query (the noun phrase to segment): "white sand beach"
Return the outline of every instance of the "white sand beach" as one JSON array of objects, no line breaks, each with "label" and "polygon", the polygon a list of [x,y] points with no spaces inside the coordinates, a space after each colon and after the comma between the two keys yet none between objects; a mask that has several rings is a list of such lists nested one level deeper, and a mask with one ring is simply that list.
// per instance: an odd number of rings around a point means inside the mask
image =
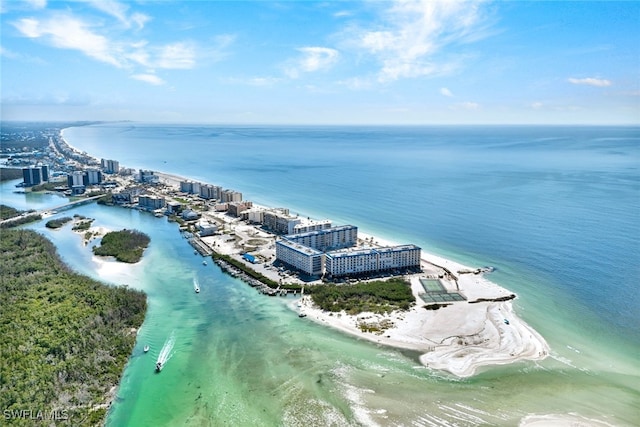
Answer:
[{"label": "white sand beach", "polygon": [[[458,271],[473,270],[469,267],[429,254],[423,254],[423,261],[445,267],[457,276],[458,290],[468,301],[455,302],[448,306],[437,310],[427,310],[418,294],[424,291],[419,279],[428,275],[428,263],[423,274],[416,274],[410,278],[413,292],[417,302],[408,312],[396,312],[384,316],[371,313],[362,313],[357,316],[351,316],[344,313],[333,314],[325,312],[314,306],[309,295],[302,299],[300,308],[310,319],[365,339],[384,345],[421,351],[420,362],[430,368],[447,371],[459,377],[468,377],[474,375],[480,366],[507,364],[523,360],[542,360],[549,354],[549,347],[544,338],[517,316],[513,309],[512,301],[490,301],[470,303],[479,299],[497,299],[509,297],[512,293],[485,278],[480,274],[457,274]],[[393,324],[390,328],[379,334],[361,331],[360,323],[373,324]],[[375,241],[383,245],[392,244],[373,237]],[[455,291],[455,284],[450,282],[448,288]],[[365,241],[372,236],[359,234]]]}]

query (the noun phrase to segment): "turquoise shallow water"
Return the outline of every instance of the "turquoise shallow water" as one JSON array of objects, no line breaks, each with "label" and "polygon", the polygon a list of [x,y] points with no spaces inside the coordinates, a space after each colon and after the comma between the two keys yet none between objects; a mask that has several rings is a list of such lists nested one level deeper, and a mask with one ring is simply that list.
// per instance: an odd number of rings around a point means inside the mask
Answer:
[{"label": "turquoise shallow water", "polygon": [[[77,208],[77,212],[97,218],[96,224],[112,228],[136,227],[152,235],[152,243],[141,264],[107,269],[91,260],[90,253],[68,229],[52,232],[39,225],[34,226],[53,239],[66,261],[75,268],[108,281],[144,289],[149,295],[149,312],[108,420],[108,425],[400,425],[514,425],[528,413],[575,413],[621,425],[634,425],[640,411],[638,381],[638,212],[638,132],[636,128],[398,128],[259,128],[159,126],[125,124],[68,129],[64,134],[71,144],[97,156],[119,159],[122,164],[178,173],[244,191],[245,197],[267,205],[283,205],[308,215],[331,218],[337,223],[351,223],[388,239],[419,244],[426,249],[472,265],[495,265],[498,269],[489,278],[518,293],[517,312],[546,337],[552,348],[552,357],[544,361],[486,369],[472,379],[460,380],[420,367],[413,354],[375,346],[301,319],[286,307],[286,299],[260,297],[253,289],[220,272],[215,265],[204,266],[171,223],[138,212],[94,205]],[[172,356],[161,374],[153,374],[153,361],[170,336],[176,338]],[[16,204],[49,203],[15,195],[3,184],[3,197]],[[203,291],[197,296],[191,287],[195,276]],[[148,355],[141,352],[145,342],[152,346]]]}]

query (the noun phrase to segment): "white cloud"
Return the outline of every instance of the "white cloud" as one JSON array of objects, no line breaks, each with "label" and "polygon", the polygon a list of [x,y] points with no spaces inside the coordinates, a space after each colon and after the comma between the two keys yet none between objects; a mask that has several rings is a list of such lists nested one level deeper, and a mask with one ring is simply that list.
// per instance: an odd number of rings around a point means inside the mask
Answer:
[{"label": "white cloud", "polygon": [[454,96],[452,92],[447,88],[446,87],[442,87],[440,90],[440,94],[447,97],[452,97]]},{"label": "white cloud", "polygon": [[337,60],[339,56],[339,52],[335,49],[323,47],[304,47],[296,49],[303,54],[302,56],[294,61],[292,65],[288,66],[285,71],[288,76],[292,78],[296,78],[299,77],[300,72],[313,72],[330,69]]},{"label": "white cloud", "polygon": [[335,14],[332,15],[337,18],[344,17],[352,16],[353,14],[352,12],[344,10],[333,13]]},{"label": "white cloud", "polygon": [[26,93],[4,95],[2,99],[2,104],[13,105],[30,105],[79,106],[85,106],[93,104],[92,100],[86,95],[75,95],[62,91],[31,94]]},{"label": "white cloud", "polygon": [[241,77],[228,77],[223,79],[222,79],[225,83],[247,85],[252,86],[263,87],[272,86],[282,81],[282,78],[272,77],[247,77],[249,78]]},{"label": "white cloud", "polygon": [[460,103],[455,106],[457,110],[458,109],[471,110],[469,111],[477,110],[481,107],[478,103],[474,102],[467,101],[467,102]]},{"label": "white cloud", "polygon": [[538,110],[542,108],[543,108],[544,104],[541,102],[534,102],[529,106],[533,109]]},{"label": "white cloud", "polygon": [[123,62],[116,57],[118,48],[111,43],[106,37],[94,33],[88,29],[88,25],[84,22],[71,16],[59,14],[48,20],[39,20],[32,18],[25,18],[18,21],[13,24],[23,35],[29,38],[44,38],[54,47],[66,49],[78,50],[90,57],[100,61],[108,63],[117,67],[123,67]]},{"label": "white cloud", "polygon": [[195,65],[195,51],[194,47],[186,43],[177,42],[172,44],[166,45],[159,50],[155,64],[158,68],[173,69],[192,69]]},{"label": "white cloud", "polygon": [[437,58],[445,46],[476,41],[488,35],[485,13],[482,9],[484,1],[444,0],[440,1],[424,0],[395,0],[381,14],[382,19],[377,29],[354,29],[347,36],[351,41],[347,44],[352,44],[377,58],[381,62],[382,66],[377,79],[382,82],[405,78],[445,74],[451,73],[461,65],[456,60],[452,61],[448,58]]},{"label": "white cloud", "polygon": [[134,25],[139,29],[143,28],[146,22],[150,20],[148,16],[137,12],[130,15],[127,14],[129,7],[128,5],[112,0],[89,0],[89,3],[95,8],[113,17],[114,17],[128,28],[132,27]]},{"label": "white cloud", "polygon": [[0,46],[0,56],[3,56],[7,58],[14,59],[18,58],[19,56],[18,54],[12,51],[7,49],[2,46]]},{"label": "white cloud", "polygon": [[361,90],[370,89],[374,84],[371,78],[354,77],[345,80],[339,81],[338,84],[345,86],[353,90]]},{"label": "white cloud", "polygon": [[13,51],[0,46],[0,56],[4,57],[8,59],[15,60],[41,65],[46,64],[46,62],[40,58],[32,56],[28,54],[16,52]]},{"label": "white cloud", "polygon": [[270,86],[275,84],[279,82],[281,79],[273,77],[254,77],[247,80],[247,84],[254,86]]},{"label": "white cloud", "polygon": [[47,4],[47,0],[26,0],[25,2],[31,6],[31,8],[36,9],[41,9],[46,8]]},{"label": "white cloud", "polygon": [[164,85],[166,82],[155,74],[150,74],[146,73],[148,74],[136,74],[131,76],[131,78],[148,83],[154,85],[158,86],[159,85]]},{"label": "white cloud", "polygon": [[[24,18],[12,24],[26,37],[34,39],[39,39],[56,48],[76,50],[96,60],[110,64],[119,68],[133,69],[137,64],[149,69],[191,69],[195,67],[198,54],[196,45],[189,42],[177,42],[159,46],[152,46],[146,41],[127,41],[122,37],[110,37],[96,32],[103,27],[92,27],[90,23],[68,14],[58,13],[44,19]],[[224,47],[234,40],[223,35],[218,44]]]},{"label": "white cloud", "polygon": [[198,50],[195,44],[187,42],[177,42],[157,47],[149,45],[146,41],[130,44],[131,51],[126,54],[126,58],[139,64],[147,68],[156,69],[154,68],[169,69],[194,69],[197,63]]},{"label": "white cloud", "polygon": [[586,85],[598,87],[606,87],[611,86],[612,82],[609,80],[597,78],[568,78],[568,82],[579,85]]}]

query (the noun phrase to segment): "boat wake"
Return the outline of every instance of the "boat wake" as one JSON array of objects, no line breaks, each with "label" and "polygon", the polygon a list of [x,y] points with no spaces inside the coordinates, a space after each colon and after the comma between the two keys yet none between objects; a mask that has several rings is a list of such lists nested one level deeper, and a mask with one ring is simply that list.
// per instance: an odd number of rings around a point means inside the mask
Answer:
[{"label": "boat wake", "polygon": [[165,342],[161,350],[157,359],[156,366],[156,370],[159,372],[173,355],[172,352],[175,342],[175,337],[173,331],[169,338]]},{"label": "boat wake", "polygon": [[197,278],[194,278],[193,280],[193,284],[195,292],[198,293],[200,292],[200,289],[199,284]]}]

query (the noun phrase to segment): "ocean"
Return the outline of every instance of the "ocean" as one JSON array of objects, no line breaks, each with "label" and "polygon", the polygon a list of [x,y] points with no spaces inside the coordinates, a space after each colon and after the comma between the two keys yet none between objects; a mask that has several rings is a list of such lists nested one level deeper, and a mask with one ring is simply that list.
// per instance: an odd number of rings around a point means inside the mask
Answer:
[{"label": "ocean", "polygon": [[[96,157],[119,160],[123,166],[167,172],[241,191],[246,199],[263,205],[283,207],[316,219],[330,218],[336,225],[353,224],[369,234],[400,243],[415,243],[430,252],[473,266],[495,266],[488,278],[517,294],[515,312],[545,337],[553,350],[546,360],[483,369],[476,376],[463,380],[421,366],[413,353],[376,346],[302,319],[287,307],[288,299],[267,298],[212,265],[204,266],[171,223],[137,211],[92,205],[73,210],[96,219],[96,224],[115,229],[135,227],[149,233],[152,241],[144,260],[136,265],[104,268],[69,230],[49,231],[42,223],[31,226],[54,240],[64,260],[77,270],[109,282],[143,289],[149,294],[149,311],[108,418],[109,426],[176,425],[404,425],[446,426],[459,425],[515,425],[530,414],[568,414],[618,425],[636,425],[640,415],[640,351],[640,128],[632,127],[467,126],[463,127],[333,127],[174,125],[113,123],[65,129],[64,137],[71,145]],[[2,185],[3,203],[18,207],[44,205],[56,196],[18,195],[6,184]],[[172,346],[170,359],[161,374],[153,374],[153,362],[165,345]],[[203,292],[194,294],[192,280],[197,279]],[[145,344],[152,346],[148,355],[141,351]]]}]

